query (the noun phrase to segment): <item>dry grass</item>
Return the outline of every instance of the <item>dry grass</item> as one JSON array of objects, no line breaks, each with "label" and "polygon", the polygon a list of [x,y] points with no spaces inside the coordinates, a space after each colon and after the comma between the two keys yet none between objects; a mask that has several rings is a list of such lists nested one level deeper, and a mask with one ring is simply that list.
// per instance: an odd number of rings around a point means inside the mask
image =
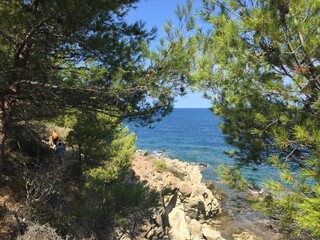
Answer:
[{"label": "dry grass", "polygon": [[56,233],[55,229],[54,229],[47,225],[42,225],[30,223],[27,229],[23,235],[19,235],[17,238],[17,240],[34,240],[38,239],[45,240],[64,240]]}]

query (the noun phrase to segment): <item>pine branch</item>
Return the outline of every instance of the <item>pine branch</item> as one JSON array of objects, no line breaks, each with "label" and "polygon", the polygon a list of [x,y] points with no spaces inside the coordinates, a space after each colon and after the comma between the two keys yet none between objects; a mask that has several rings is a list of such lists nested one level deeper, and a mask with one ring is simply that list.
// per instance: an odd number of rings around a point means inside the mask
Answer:
[{"label": "pine branch", "polygon": [[6,33],[4,31],[0,30],[0,35],[10,42],[12,45],[17,45],[17,43],[14,39],[14,38],[10,36]]}]

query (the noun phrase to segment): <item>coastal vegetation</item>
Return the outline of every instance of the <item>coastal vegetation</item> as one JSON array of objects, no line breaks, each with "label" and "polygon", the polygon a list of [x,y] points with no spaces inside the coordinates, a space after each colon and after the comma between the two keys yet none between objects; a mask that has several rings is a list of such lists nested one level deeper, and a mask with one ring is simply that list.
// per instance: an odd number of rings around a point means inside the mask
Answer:
[{"label": "coastal vegetation", "polygon": [[[147,30],[142,22],[126,23],[125,16],[139,0],[105,2],[101,0],[90,1],[40,0],[13,0],[0,2],[0,99],[0,147],[1,219],[12,215],[16,220],[12,222],[4,221],[1,227],[1,238],[14,238],[25,230],[25,223],[20,219],[26,219],[42,224],[47,223],[63,236],[83,238],[94,235],[101,240],[111,234],[113,227],[129,225],[124,217],[157,204],[157,194],[142,185],[128,186],[122,183],[133,158],[135,136],[122,127],[122,121],[130,121],[140,125],[148,124],[161,119],[172,110],[174,96],[180,94],[185,83],[175,82],[161,72],[161,66],[152,62],[153,57],[148,50],[149,43],[155,36],[155,29]],[[66,142],[69,162],[66,166],[59,165],[55,158],[55,154],[48,141],[49,133],[54,129],[59,129],[59,137]],[[21,213],[8,207],[8,202],[2,203],[9,196],[10,202],[20,204]]]},{"label": "coastal vegetation", "polygon": [[[1,195],[0,218],[6,220],[0,229],[0,237],[13,239],[25,233],[27,222],[34,222],[34,229],[46,229],[52,235],[56,232],[65,238],[106,239],[120,229],[134,239],[138,223],[142,226],[152,215],[163,196],[139,182],[129,183],[131,162],[135,152],[135,135],[122,126],[123,120],[143,126],[160,120],[172,111],[175,97],[184,95],[187,88],[201,91],[212,103],[212,111],[222,119],[221,128],[226,137],[226,142],[235,148],[231,155],[238,163],[238,169],[220,168],[220,172],[239,190],[251,187],[241,175],[241,167],[248,164],[272,164],[281,170],[280,180],[269,179],[264,186],[266,196],[254,201],[257,208],[279,220],[282,227],[297,236],[303,234],[316,238],[320,237],[320,150],[320,101],[319,0],[269,0],[244,1],[240,0],[204,0],[197,8],[188,0],[185,6],[178,6],[176,13],[181,24],[176,27],[169,21],[164,28],[167,36],[159,41],[159,48],[150,51],[149,44],[155,37],[155,29],[146,30],[143,22],[127,23],[124,18],[139,0],[108,1],[98,0],[13,0],[0,2],[0,177]],[[202,214],[206,220],[220,212],[218,204],[201,183],[201,177],[197,172],[198,192],[204,193],[200,197],[196,195],[191,183],[173,187],[174,197],[168,202],[176,204],[178,193],[181,198],[193,197],[190,203],[191,215]],[[60,136],[68,145],[66,153],[70,161],[64,165],[56,161],[55,154],[48,141],[49,131],[59,129]],[[168,167],[167,162],[159,160],[156,164],[156,174],[160,180],[160,171],[169,171],[170,180],[184,179],[184,173]],[[203,207],[200,212],[198,205],[201,199]],[[165,209],[166,214],[174,208]],[[176,214],[182,213],[178,206]]]},{"label": "coastal vegetation", "polygon": [[164,170],[168,169],[168,167],[163,159],[158,159],[160,160],[157,160],[156,165],[156,169],[159,173],[160,172]]},{"label": "coastal vegetation", "polygon": [[[59,116],[84,121],[89,118],[99,121],[107,116],[115,118],[111,121],[135,120],[142,124],[158,120],[172,110],[173,99],[175,95],[180,94],[181,83],[175,83],[157,70],[160,66],[153,63],[147,47],[149,42],[154,38],[155,30],[146,31],[142,22],[130,24],[125,22],[124,17],[128,11],[137,1],[120,1],[110,4],[105,4],[101,1],[35,1],[5,1],[0,4],[1,16],[1,66],[1,158],[0,165],[5,172],[4,165],[10,162],[11,150],[16,147],[17,138],[15,129],[19,128],[26,131],[32,131],[32,121],[52,121]],[[30,141],[35,140],[36,136],[29,134]],[[78,122],[76,127],[80,129],[82,123]]]}]

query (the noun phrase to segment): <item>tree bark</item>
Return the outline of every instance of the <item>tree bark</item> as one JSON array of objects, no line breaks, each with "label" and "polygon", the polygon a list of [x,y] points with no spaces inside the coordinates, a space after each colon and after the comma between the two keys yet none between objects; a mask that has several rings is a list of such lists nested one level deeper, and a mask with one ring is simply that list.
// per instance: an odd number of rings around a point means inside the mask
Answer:
[{"label": "tree bark", "polygon": [[81,157],[82,153],[82,145],[80,144],[78,145],[79,149],[78,153],[79,155],[78,154],[79,158],[79,162],[81,166],[82,164],[82,155]]},{"label": "tree bark", "polygon": [[2,97],[1,102],[1,115],[0,132],[1,140],[0,145],[1,143],[0,150],[0,174],[1,174],[0,178],[2,179],[2,177],[4,169],[4,163],[7,159],[7,154],[9,150],[7,144],[8,137],[11,127],[12,121],[12,117],[11,113],[12,109],[12,102],[7,95],[6,95]]}]

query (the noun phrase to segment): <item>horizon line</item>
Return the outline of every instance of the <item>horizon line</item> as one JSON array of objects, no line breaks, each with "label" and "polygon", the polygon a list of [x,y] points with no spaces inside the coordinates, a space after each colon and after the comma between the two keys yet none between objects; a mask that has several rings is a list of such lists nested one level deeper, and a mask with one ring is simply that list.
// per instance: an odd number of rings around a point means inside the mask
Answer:
[{"label": "horizon line", "polygon": [[172,107],[175,109],[210,109],[210,107]]}]

